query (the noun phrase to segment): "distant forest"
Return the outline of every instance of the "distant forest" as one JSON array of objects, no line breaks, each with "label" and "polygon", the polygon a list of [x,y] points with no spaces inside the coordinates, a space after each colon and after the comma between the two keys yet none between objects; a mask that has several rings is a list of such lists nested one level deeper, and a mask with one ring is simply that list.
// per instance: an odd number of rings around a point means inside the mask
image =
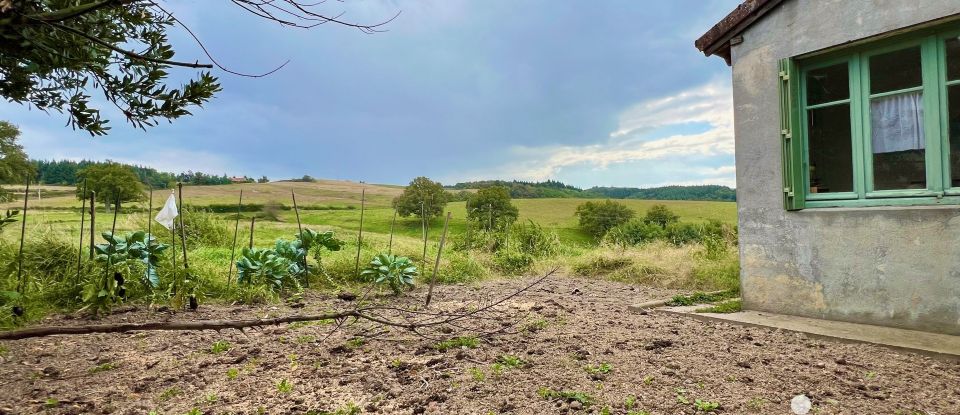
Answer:
[{"label": "distant forest", "polygon": [[[177,182],[193,185],[219,185],[232,183],[231,179],[224,174],[219,176],[196,171],[188,171],[177,174],[169,172],[162,172],[152,168],[144,166],[123,164],[135,171],[141,182],[160,189],[173,187]],[[84,168],[93,165],[112,163],[108,162],[84,160],[80,161],[62,160],[31,160],[37,173],[36,179],[40,184],[57,185],[75,185],[77,180],[77,173]],[[253,182],[252,178],[245,177],[246,181]]]},{"label": "distant forest", "polygon": [[509,189],[512,197],[517,198],[600,198],[623,199],[668,200],[701,200],[732,201],[736,200],[735,190],[726,186],[715,185],[671,186],[648,188],[616,187],[594,187],[587,189],[582,189],[552,180],[541,182],[489,180],[458,183],[447,188],[452,189],[474,189],[492,186],[503,186]]}]

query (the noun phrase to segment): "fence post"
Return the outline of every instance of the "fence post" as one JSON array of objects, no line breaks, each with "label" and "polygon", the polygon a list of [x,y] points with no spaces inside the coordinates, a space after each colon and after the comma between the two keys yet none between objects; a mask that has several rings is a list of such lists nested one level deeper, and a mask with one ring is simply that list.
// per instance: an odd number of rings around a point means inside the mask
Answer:
[{"label": "fence post", "polygon": [[25,236],[25,230],[26,224],[29,193],[29,187],[30,181],[28,177],[24,194],[24,203],[23,214],[21,220],[21,234],[18,257],[17,291],[19,293],[23,294],[22,264],[23,260],[23,248]]},{"label": "fence post", "polygon": [[254,215],[251,219],[250,231],[249,244],[249,249],[253,249],[254,239],[254,233],[255,221],[256,217]]},{"label": "fence post", "polygon": [[361,205],[360,220],[358,237],[357,244],[358,244],[357,249],[355,265],[355,275],[359,277],[359,264],[362,244],[363,226],[364,215],[365,205],[365,188],[363,188],[361,196]]},{"label": "fence post", "polygon": [[96,234],[95,224],[96,196],[96,191],[90,191],[90,214],[91,218],[90,225],[89,255],[89,261],[94,259],[95,233]]},{"label": "fence post", "polygon": [[425,211],[424,201],[421,201],[421,219],[422,229],[423,247],[423,251],[421,263],[421,267],[425,265],[427,246],[427,237],[428,239],[427,231]]},{"label": "fence post", "polygon": [[77,271],[75,282],[75,286],[79,285],[80,274],[81,270],[82,258],[82,250],[84,243],[85,218],[86,214],[85,210],[86,206],[86,179],[84,179],[81,195],[82,202],[81,213],[80,236],[80,240],[78,252]]},{"label": "fence post", "polygon": [[392,245],[394,234],[397,215],[397,211],[395,207],[391,225],[390,232],[388,247],[388,254],[392,255]]},{"label": "fence post", "polygon": [[232,271],[234,263],[235,255],[235,250],[238,236],[239,224],[242,206],[242,201],[243,191],[241,188],[238,204],[235,226],[235,231],[231,248],[231,253],[230,266],[228,272],[227,283],[229,284],[226,286],[230,287],[232,280]]},{"label": "fence post", "polygon": [[[292,199],[298,226],[299,237],[301,242],[301,248],[303,245],[303,232],[298,206],[296,201],[295,192],[291,190]],[[309,287],[309,278],[307,253],[305,248],[303,263],[303,281],[305,287]],[[362,227],[362,217],[361,219],[361,229]]]},{"label": "fence post", "polygon": [[184,269],[188,270],[189,266],[188,265],[187,250],[185,242],[185,231],[184,224],[183,220],[185,213],[182,207],[183,203],[182,188],[182,182],[177,184],[178,188],[178,205],[180,227],[181,241],[183,260]]},{"label": "fence post", "polygon": [[[149,282],[149,278],[151,269],[151,265],[149,256],[152,254],[151,241],[153,239],[152,230],[152,211],[153,189],[152,185],[149,185],[149,198],[147,216],[147,226],[146,247],[148,255],[147,264],[147,278]],[[156,288],[158,287],[153,287],[151,282],[151,288]]]},{"label": "fence post", "polygon": [[447,233],[448,224],[452,214],[448,211],[444,224],[444,226],[438,249],[438,251],[428,292],[426,300],[425,306],[428,307],[431,301],[432,297],[432,293],[436,280],[437,275],[442,252],[444,246],[445,240]]}]

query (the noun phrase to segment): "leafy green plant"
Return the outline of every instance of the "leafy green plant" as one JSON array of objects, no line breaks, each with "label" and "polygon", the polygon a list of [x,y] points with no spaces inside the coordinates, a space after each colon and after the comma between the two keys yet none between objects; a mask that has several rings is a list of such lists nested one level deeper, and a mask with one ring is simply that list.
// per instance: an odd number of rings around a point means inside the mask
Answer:
[{"label": "leafy green plant", "polygon": [[293,388],[293,384],[291,383],[286,379],[281,379],[276,385],[278,392],[285,394],[292,392]]},{"label": "leafy green plant", "polygon": [[115,235],[110,232],[103,232],[102,236],[108,243],[94,245],[97,260],[111,264],[117,264],[129,259],[142,261],[147,266],[142,280],[152,288],[159,288],[159,277],[156,270],[159,264],[161,254],[171,246],[158,242],[157,238],[143,231],[138,231],[120,235]]},{"label": "leafy green plant", "polygon": [[409,258],[401,256],[397,256],[389,254],[379,254],[372,259],[369,264],[361,273],[361,275],[370,278],[377,284],[387,284],[393,290],[395,294],[400,294],[403,289],[414,286],[414,277],[419,274],[417,268]]},{"label": "leafy green plant", "polygon": [[482,382],[484,381],[486,376],[484,372],[481,368],[477,368],[475,367],[468,369],[468,370],[470,374],[474,381],[478,382]]},{"label": "leafy green plant", "polygon": [[476,348],[478,344],[478,341],[476,337],[458,337],[442,341],[434,345],[434,348],[439,351],[444,352],[451,349],[462,348]]},{"label": "leafy green plant", "polygon": [[552,400],[559,399],[570,402],[574,401],[578,402],[584,406],[591,406],[595,399],[590,395],[586,393],[577,391],[558,391],[547,388],[542,388],[538,390],[538,395],[545,399]]},{"label": "leafy green plant", "polygon": [[313,251],[318,259],[320,250],[339,251],[343,245],[343,241],[335,238],[333,232],[317,232],[310,229],[305,229],[292,240],[277,240],[273,249],[259,248],[244,248],[236,262],[237,270],[237,281],[241,284],[267,286],[275,293],[288,288],[298,292],[301,288],[301,283],[305,282],[311,268],[307,258],[308,253]]},{"label": "leafy green plant", "polygon": [[162,392],[158,399],[161,401],[166,401],[182,394],[182,390],[177,387],[171,387]]},{"label": "leafy green plant", "polygon": [[720,407],[720,402],[712,402],[699,399],[695,399],[694,406],[698,411],[708,412],[712,412],[716,410]]},{"label": "leafy green plant", "polygon": [[19,210],[11,210],[7,209],[2,217],[0,217],[0,233],[8,225],[17,221],[17,217],[19,214]]},{"label": "leafy green plant", "polygon": [[231,347],[230,343],[222,340],[218,340],[211,345],[210,352],[213,354],[219,354],[228,351]]},{"label": "leafy green plant", "polygon": [[227,377],[229,380],[233,380],[237,378],[238,377],[240,372],[239,369],[235,368],[229,368],[226,373]]},{"label": "leafy green plant", "polygon": [[605,363],[601,363],[597,365],[589,365],[584,367],[584,370],[588,373],[594,375],[604,375],[610,373],[613,369],[612,365]]},{"label": "leafy green plant", "polygon": [[115,369],[116,365],[114,363],[108,362],[107,363],[103,363],[96,366],[88,370],[88,372],[92,374],[111,370]]}]

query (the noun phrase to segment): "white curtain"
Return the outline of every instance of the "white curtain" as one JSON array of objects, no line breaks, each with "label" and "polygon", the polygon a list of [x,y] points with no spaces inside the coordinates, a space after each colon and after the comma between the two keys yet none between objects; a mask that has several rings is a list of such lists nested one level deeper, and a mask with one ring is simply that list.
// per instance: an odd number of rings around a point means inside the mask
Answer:
[{"label": "white curtain", "polygon": [[876,154],[910,150],[925,149],[923,122],[923,111],[922,92],[918,91],[873,99],[870,104],[871,108],[872,152]]}]

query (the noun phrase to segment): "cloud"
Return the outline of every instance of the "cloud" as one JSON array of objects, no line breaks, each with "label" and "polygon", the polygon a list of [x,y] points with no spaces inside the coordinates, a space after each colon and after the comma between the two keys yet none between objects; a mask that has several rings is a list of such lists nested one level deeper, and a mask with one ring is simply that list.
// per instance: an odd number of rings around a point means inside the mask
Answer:
[{"label": "cloud", "polygon": [[[555,179],[564,168],[588,166],[599,172],[613,165],[658,160],[674,160],[679,163],[695,163],[724,156],[728,159],[734,152],[734,140],[731,89],[728,83],[717,80],[664,97],[655,98],[630,106],[619,115],[618,128],[600,143],[580,146],[516,146],[511,150],[516,160],[495,170],[497,177],[530,180]],[[677,179],[684,182],[707,183],[701,179],[716,183],[733,184],[735,169],[732,165],[713,168],[692,164],[688,170],[690,177]]]}]

